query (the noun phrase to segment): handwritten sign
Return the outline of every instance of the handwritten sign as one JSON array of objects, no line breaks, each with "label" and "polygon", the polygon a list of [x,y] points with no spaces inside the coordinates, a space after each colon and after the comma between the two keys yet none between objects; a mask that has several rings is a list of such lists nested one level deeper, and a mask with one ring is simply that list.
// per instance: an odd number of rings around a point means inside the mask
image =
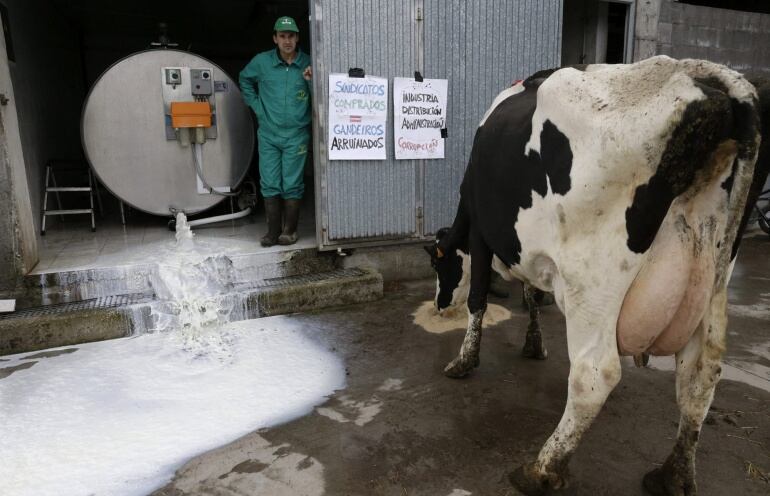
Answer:
[{"label": "handwritten sign", "polygon": [[393,96],[394,100],[394,131],[395,159],[433,159],[444,158],[444,141],[440,130],[446,127],[446,118],[448,83],[446,79],[425,79],[421,82],[406,78],[394,78]]},{"label": "handwritten sign", "polygon": [[362,78],[351,78],[343,74],[329,74],[329,160],[386,160],[386,138],[388,79],[370,76]]}]

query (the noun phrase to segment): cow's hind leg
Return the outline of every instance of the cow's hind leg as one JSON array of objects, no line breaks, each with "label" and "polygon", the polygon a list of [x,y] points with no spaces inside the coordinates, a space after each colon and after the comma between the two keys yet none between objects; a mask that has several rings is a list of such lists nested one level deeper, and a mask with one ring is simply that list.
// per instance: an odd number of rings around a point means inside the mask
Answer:
[{"label": "cow's hind leg", "polygon": [[703,320],[685,348],[677,354],[677,374],[676,379],[677,399],[680,410],[679,430],[673,450],[662,466],[646,474],[643,483],[646,490],[656,496],[690,496],[698,493],[695,478],[695,453],[701,427],[710,407],[716,386],[721,374],[721,360],[726,332],[726,291],[724,289],[714,296]]},{"label": "cow's hind leg", "polygon": [[559,489],[567,486],[567,465],[583,434],[591,424],[611,392],[620,380],[621,372],[620,361],[617,349],[615,328],[619,309],[608,308],[600,303],[609,301],[606,295],[590,299],[580,297],[580,292],[572,290],[573,298],[565,301],[565,315],[567,319],[567,330],[570,365],[567,400],[564,413],[556,429],[543,446],[535,462],[521,467],[509,475],[510,482],[526,495],[543,495],[550,489]]},{"label": "cow's hind leg", "polygon": [[539,321],[539,305],[537,301],[537,296],[539,292],[542,299],[542,292],[538,289],[526,283],[523,283],[523,293],[525,302],[529,311],[530,319],[524,347],[522,351],[523,356],[527,358],[532,358],[540,360],[547,358],[547,351],[543,344],[541,331]]},{"label": "cow's hind leg", "polygon": [[483,318],[487,305],[487,297],[490,281],[492,257],[492,252],[475,229],[471,229],[469,240],[471,259],[471,281],[467,304],[469,316],[468,326],[460,352],[457,357],[446,366],[444,373],[449,377],[457,378],[464,377],[479,365],[479,357]]}]

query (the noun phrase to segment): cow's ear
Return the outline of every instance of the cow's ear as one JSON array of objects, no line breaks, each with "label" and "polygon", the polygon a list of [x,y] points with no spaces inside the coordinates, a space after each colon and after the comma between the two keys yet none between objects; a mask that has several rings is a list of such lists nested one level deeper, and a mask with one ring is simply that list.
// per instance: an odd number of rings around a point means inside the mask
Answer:
[{"label": "cow's ear", "polygon": [[435,256],[435,252],[431,249],[436,245],[424,245],[423,248],[431,257],[434,257]]},{"label": "cow's ear", "polygon": [[443,258],[444,254],[440,247],[437,244],[436,247],[436,254],[437,258]]}]

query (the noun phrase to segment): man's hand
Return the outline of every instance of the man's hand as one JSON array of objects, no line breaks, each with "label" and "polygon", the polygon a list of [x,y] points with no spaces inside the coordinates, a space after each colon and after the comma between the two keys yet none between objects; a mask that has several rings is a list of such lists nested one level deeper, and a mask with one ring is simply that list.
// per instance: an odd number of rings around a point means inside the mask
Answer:
[{"label": "man's hand", "polygon": [[312,68],[313,67],[309,66],[304,70],[303,74],[303,78],[308,81],[310,81],[312,77]]}]

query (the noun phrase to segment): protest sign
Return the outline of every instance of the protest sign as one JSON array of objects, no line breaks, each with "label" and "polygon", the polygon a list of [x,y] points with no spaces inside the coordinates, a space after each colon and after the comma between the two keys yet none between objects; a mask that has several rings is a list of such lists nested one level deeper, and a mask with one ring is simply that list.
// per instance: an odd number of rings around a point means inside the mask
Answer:
[{"label": "protest sign", "polygon": [[386,160],[386,136],[388,81],[384,78],[369,76],[362,78],[352,78],[342,74],[329,74],[329,160]]},{"label": "protest sign", "polygon": [[446,127],[446,118],[448,81],[444,79],[425,79],[421,82],[408,78],[394,78],[393,96],[394,100],[394,131],[395,159],[431,159],[444,158],[444,141],[440,130]]}]

